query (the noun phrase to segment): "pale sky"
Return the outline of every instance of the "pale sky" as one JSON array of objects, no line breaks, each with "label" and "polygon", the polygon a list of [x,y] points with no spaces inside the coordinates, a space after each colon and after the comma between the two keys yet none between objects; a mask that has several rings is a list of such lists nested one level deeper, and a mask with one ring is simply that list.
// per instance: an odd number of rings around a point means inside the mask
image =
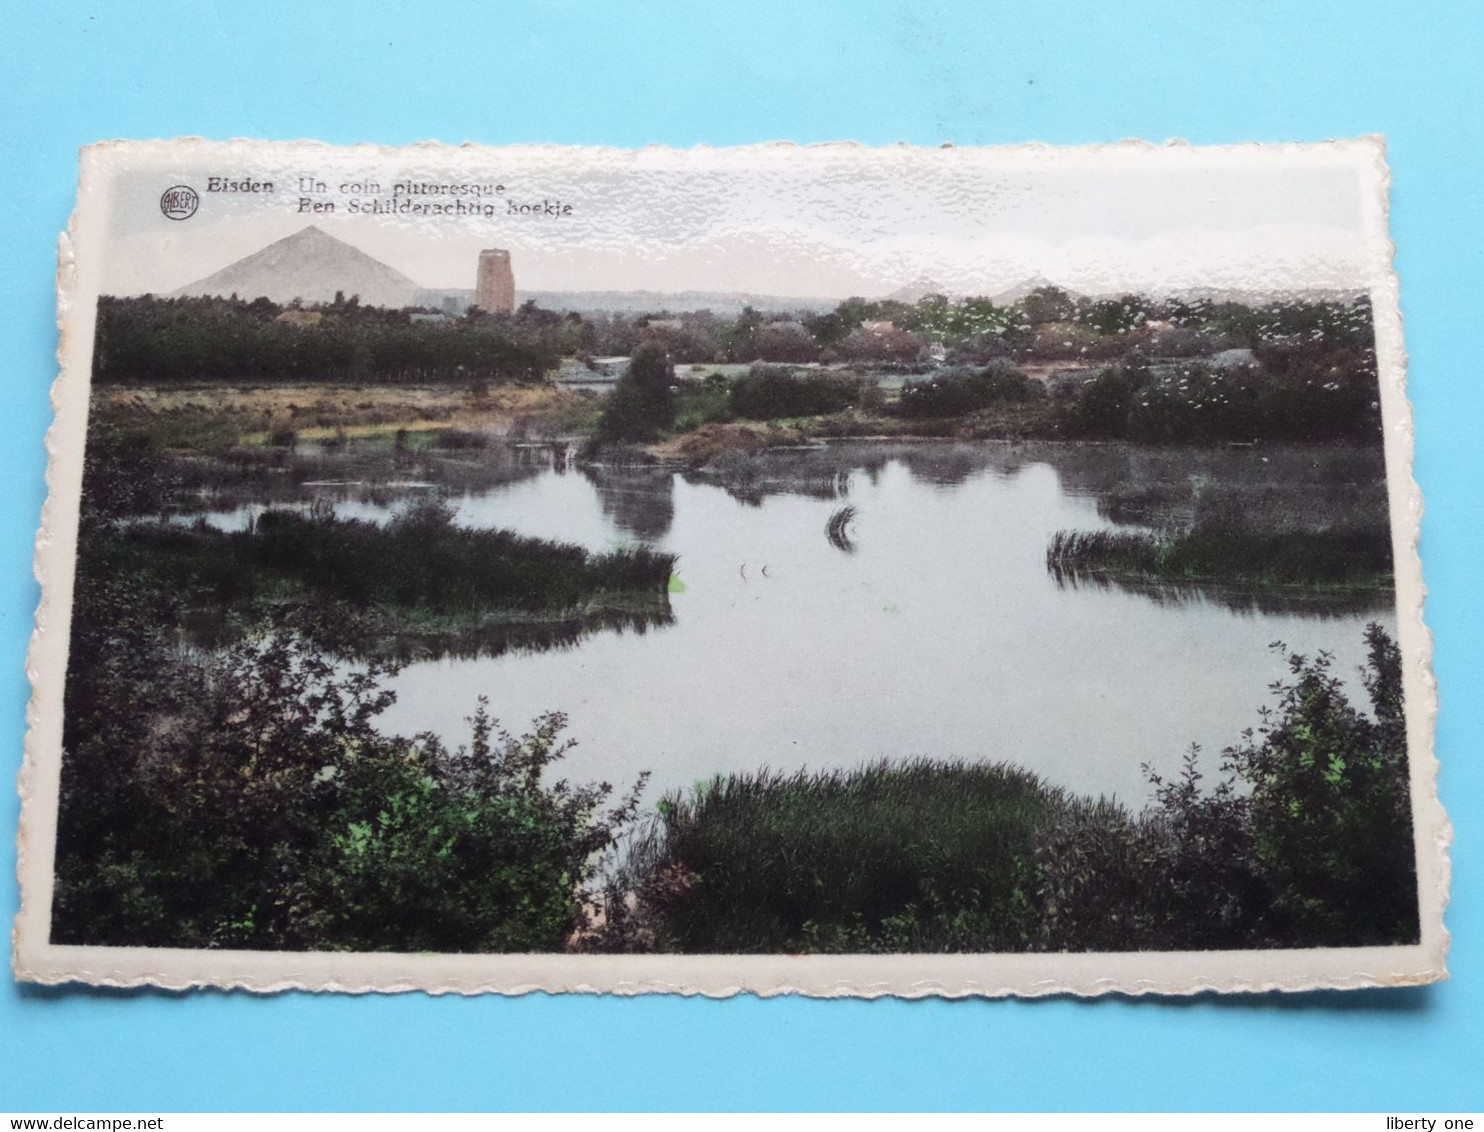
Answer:
[{"label": "pale sky", "polygon": [[[261,143],[169,143],[150,153],[103,150],[97,166],[114,185],[102,291],[116,294],[169,293],[312,223],[431,288],[473,288],[478,249],[494,246],[511,250],[518,290],[706,290],[833,298],[882,295],[927,279],[954,293],[990,294],[1035,275],[1086,292],[1200,287],[1286,289],[1367,287],[1388,257],[1374,152],[1362,145],[1205,149],[1177,146],[1060,150],[1032,147],[1003,150],[764,146],[738,150],[454,149],[292,148]],[[505,184],[493,218],[350,215],[348,203],[372,195],[338,192],[341,183],[376,181],[386,202],[397,181]],[[171,221],[159,211],[160,194],[175,183],[200,191],[200,210],[187,221]],[[328,185],[335,214],[299,213],[297,185],[306,175]],[[204,192],[211,175],[274,182],[273,195]],[[573,209],[559,218],[509,214],[510,202],[558,202]]]}]

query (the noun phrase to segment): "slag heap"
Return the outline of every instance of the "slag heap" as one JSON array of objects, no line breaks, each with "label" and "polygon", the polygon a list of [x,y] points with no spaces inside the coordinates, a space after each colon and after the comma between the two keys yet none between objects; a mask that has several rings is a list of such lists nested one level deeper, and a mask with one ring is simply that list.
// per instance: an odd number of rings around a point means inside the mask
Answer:
[{"label": "slag heap", "polygon": [[513,313],[515,306],[515,286],[509,251],[502,249],[485,249],[480,252],[474,303],[484,311],[494,313]]}]

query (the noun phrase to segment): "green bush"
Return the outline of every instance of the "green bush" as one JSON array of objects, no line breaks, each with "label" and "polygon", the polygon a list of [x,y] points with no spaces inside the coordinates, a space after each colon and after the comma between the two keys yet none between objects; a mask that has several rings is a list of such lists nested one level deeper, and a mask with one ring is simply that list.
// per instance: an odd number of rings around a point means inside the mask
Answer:
[{"label": "green bush", "polygon": [[1398,649],[1384,631],[1374,624],[1365,631],[1370,655],[1362,677],[1373,711],[1369,718],[1350,703],[1327,655],[1287,654],[1290,677],[1274,686],[1278,706],[1262,711],[1262,724],[1223,754],[1221,779],[1212,791],[1203,791],[1194,747],[1179,778],[1169,783],[1151,773],[1157,803],[1136,819],[1116,812],[1043,826],[1036,852],[1045,946],[1066,950],[1356,946],[1415,943],[1420,929]]},{"label": "green bush", "polygon": [[904,384],[897,412],[907,418],[940,418],[961,416],[1000,404],[1030,402],[1046,397],[1045,386],[1009,364],[998,361],[978,371],[947,370],[923,381]]},{"label": "green bush", "polygon": [[556,712],[538,719],[530,733],[517,738],[499,731],[482,697],[471,721],[472,743],[451,752],[430,738],[400,749],[401,757],[367,756],[368,745],[347,749],[324,786],[322,835],[312,853],[309,925],[317,944],[358,950],[507,952],[561,950],[582,923],[582,902],[602,854],[634,815],[641,782],[610,811],[603,808],[610,792],[606,785],[547,784],[542,777],[573,745],[559,740],[566,718]]},{"label": "green bush", "polygon": [[781,366],[754,364],[748,373],[732,381],[728,403],[732,415],[743,419],[762,420],[824,415],[841,411],[859,403],[861,382],[857,379],[827,374],[792,372]]},{"label": "green bush", "polygon": [[345,671],[294,630],[255,635],[214,655],[189,661],[159,628],[158,611],[125,589],[87,584],[78,607],[74,641],[91,649],[69,672],[52,940],[61,943],[204,948],[483,951],[560,950],[582,923],[581,904],[602,855],[634,815],[638,787],[611,807],[607,785],[550,784],[544,776],[570,746],[559,741],[564,717],[549,714],[519,739],[500,733],[482,700],[472,718],[472,743],[451,752],[430,736],[408,739],[378,732],[373,721],[395,698],[380,686],[386,670]]},{"label": "green bush", "polygon": [[654,341],[645,341],[638,346],[630,358],[627,368],[610,395],[597,431],[598,439],[604,441],[646,441],[655,439],[674,424],[675,404],[673,371],[664,348]]},{"label": "green bush", "polygon": [[711,373],[702,381],[693,381],[682,384],[677,388],[674,427],[675,431],[682,433],[702,427],[708,424],[724,422],[732,419],[729,395],[730,383],[722,374]]},{"label": "green bush", "polygon": [[1252,786],[1251,819],[1256,859],[1294,936],[1310,944],[1336,946],[1414,942],[1418,934],[1418,912],[1399,652],[1390,637],[1374,623],[1365,632],[1370,658],[1363,677],[1374,715],[1366,718],[1349,701],[1327,655],[1286,654],[1291,677],[1279,686],[1279,705],[1244,742],[1226,753],[1232,769]]},{"label": "green bush", "polygon": [[1113,367],[1101,371],[1092,377],[1061,382],[1054,390],[1054,403],[1059,430],[1065,435],[1082,438],[1121,438],[1126,436],[1128,416],[1135,394],[1146,377],[1141,371],[1119,367]]}]

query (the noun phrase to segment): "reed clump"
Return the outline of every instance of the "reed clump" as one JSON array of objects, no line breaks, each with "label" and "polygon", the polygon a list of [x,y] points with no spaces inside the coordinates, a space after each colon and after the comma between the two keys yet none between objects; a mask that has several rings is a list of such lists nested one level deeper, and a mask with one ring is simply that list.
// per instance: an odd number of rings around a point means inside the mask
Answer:
[{"label": "reed clump", "polygon": [[1046,553],[1046,569],[1059,578],[1108,577],[1159,582],[1185,582],[1256,587],[1301,587],[1323,589],[1380,590],[1392,585],[1392,560],[1389,533],[1379,530],[1254,532],[1243,530],[1198,529],[1181,535],[1107,530],[1059,530],[1050,538]]},{"label": "reed clump", "polygon": [[997,951],[1026,949],[1037,933],[1032,856],[1036,829],[1065,798],[1027,771],[1008,765],[923,759],[899,763],[878,762],[858,769],[785,774],[767,770],[718,777],[687,796],[672,794],[660,804],[660,816],[633,844],[627,874],[659,921],[657,945],[663,949],[703,952]]},{"label": "reed clump", "polygon": [[1222,751],[1213,783],[1198,747],[1190,748],[1178,775],[1166,779],[1145,766],[1154,801],[1137,813],[1116,801],[1074,796],[1011,764],[918,759],[874,762],[852,770],[734,773],[664,798],[655,817],[639,829],[603,903],[603,924],[589,936],[594,950],[653,950],[712,953],[1086,951],[1180,950],[1381,945],[1416,941],[1419,927],[1399,650],[1384,630],[1373,623],[1365,632],[1369,661],[1360,674],[1370,713],[1359,707],[1325,655],[1305,656],[1275,645],[1289,672],[1269,688],[1276,701],[1238,743]]},{"label": "reed clump", "polygon": [[581,547],[497,530],[469,529],[453,524],[448,506],[430,498],[403,511],[385,526],[324,514],[267,510],[249,530],[225,532],[203,524],[140,523],[112,533],[106,555],[117,573],[148,578],[151,585],[191,595],[195,604],[254,615],[268,606],[312,600],[356,612],[376,611],[393,624],[426,631],[429,626],[500,611],[525,617],[580,611],[591,618],[640,605],[646,598],[663,605],[675,557],[638,547],[596,554]]}]

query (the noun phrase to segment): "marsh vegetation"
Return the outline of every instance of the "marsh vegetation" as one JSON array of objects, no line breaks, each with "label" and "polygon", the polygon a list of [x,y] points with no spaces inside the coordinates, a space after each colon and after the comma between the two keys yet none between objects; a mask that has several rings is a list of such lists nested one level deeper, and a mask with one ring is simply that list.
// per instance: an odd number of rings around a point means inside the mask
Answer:
[{"label": "marsh vegetation", "polygon": [[731,953],[1175,950],[1387,944],[1416,941],[1418,928],[1398,652],[1387,634],[1374,624],[1366,630],[1368,716],[1349,702],[1326,657],[1284,653],[1288,670],[1258,728],[1224,751],[1211,789],[1197,748],[1169,781],[1150,771],[1155,801],[1138,812],[1112,800],[1079,797],[1013,765],[908,759],[868,765],[851,771],[731,774],[666,797],[634,837],[626,868],[610,886],[599,947]]},{"label": "marsh vegetation", "polygon": [[[338,302],[308,311],[232,300],[107,300],[102,304],[68,679],[54,939],[156,946],[435,950],[950,951],[1310,946],[1406,942],[1418,928],[1370,310],[1362,301],[1271,304],[1081,299],[1044,288],[1007,307],[976,299],[844,304],[811,316],[555,316],[539,310],[441,319]],[[545,384],[556,360],[593,355],[630,359],[605,396]]]},{"label": "marsh vegetation", "polygon": [[1176,535],[1108,530],[1055,532],[1046,551],[1047,569],[1059,579],[1100,576],[1133,581],[1295,589],[1322,593],[1356,591],[1384,592],[1392,585],[1390,532],[1336,534],[1301,532],[1273,534],[1204,530]]}]

